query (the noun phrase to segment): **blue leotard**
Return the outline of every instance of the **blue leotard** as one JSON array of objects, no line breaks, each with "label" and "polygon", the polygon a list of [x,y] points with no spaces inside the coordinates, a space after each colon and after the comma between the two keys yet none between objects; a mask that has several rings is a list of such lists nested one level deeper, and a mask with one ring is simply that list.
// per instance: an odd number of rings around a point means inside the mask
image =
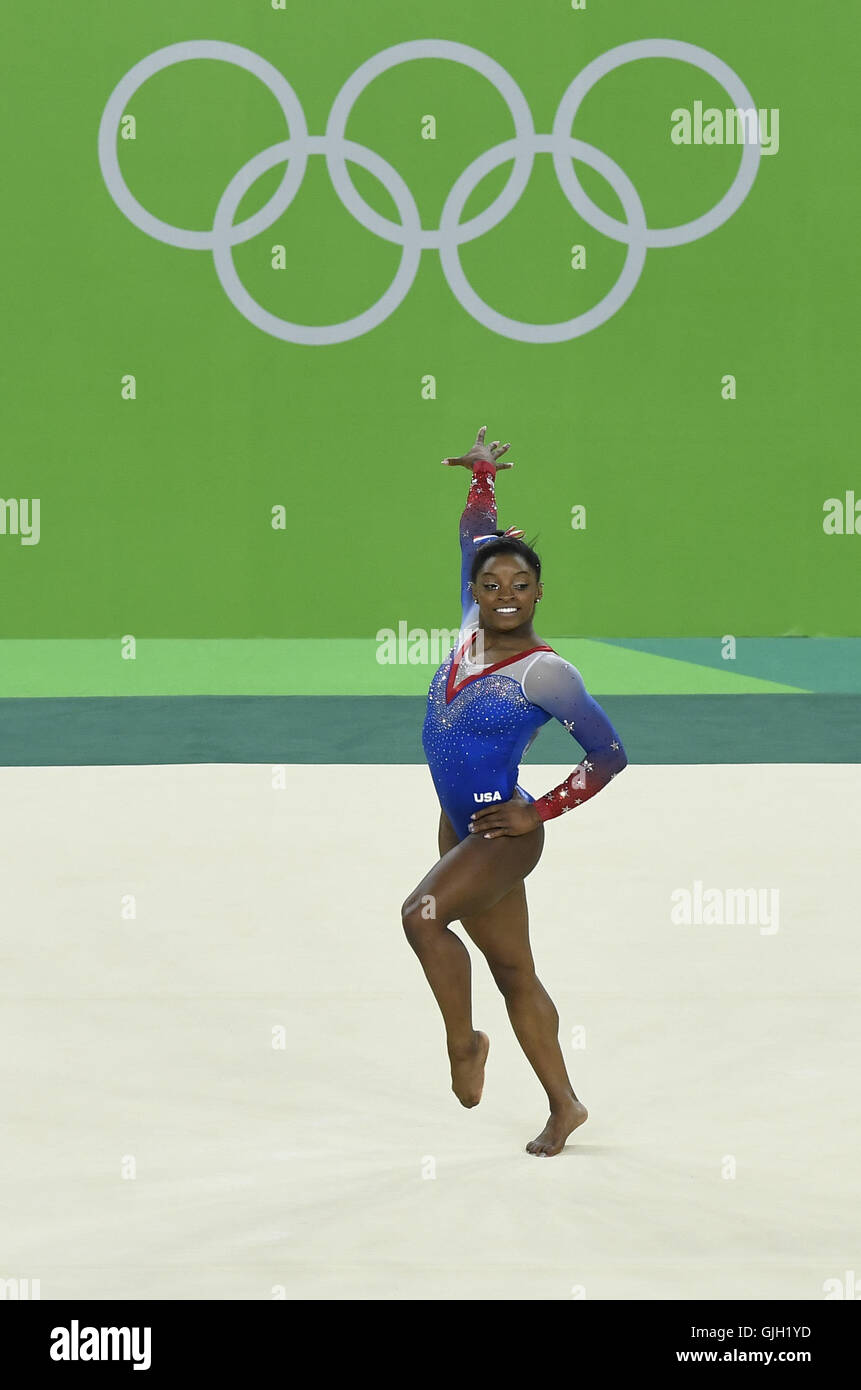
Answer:
[{"label": "blue leotard", "polygon": [[[461,840],[469,834],[469,818],[475,811],[495,802],[509,801],[516,793],[534,804],[542,821],[551,819],[589,800],[628,764],[623,746],[607,715],[587,692],[578,670],[544,643],[491,665],[474,665],[469,658],[478,628],[478,608],[469,589],[469,573],[476,548],[474,537],[496,531],[495,466],[480,463],[475,467],[460,527],[462,623],[459,642],[436,672],[430,686],[422,742],[441,805]],[[537,801],[518,785],[519,763],[541,726],[553,718],[559,720],[587,754],[568,778]]]}]

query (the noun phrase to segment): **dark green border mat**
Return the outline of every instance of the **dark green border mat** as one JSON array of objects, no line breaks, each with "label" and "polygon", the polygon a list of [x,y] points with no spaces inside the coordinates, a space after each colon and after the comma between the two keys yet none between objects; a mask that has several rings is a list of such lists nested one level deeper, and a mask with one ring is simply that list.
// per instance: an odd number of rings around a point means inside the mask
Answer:
[{"label": "dark green border mat", "polygon": [[[42,766],[225,763],[420,763],[425,697],[385,696],[176,696],[103,698],[25,698],[0,700],[0,766]],[[861,763],[861,694],[737,695],[614,695],[600,700],[618,730],[632,764],[743,763]],[[580,756],[571,739],[555,721],[542,728],[526,763],[574,763]]]}]

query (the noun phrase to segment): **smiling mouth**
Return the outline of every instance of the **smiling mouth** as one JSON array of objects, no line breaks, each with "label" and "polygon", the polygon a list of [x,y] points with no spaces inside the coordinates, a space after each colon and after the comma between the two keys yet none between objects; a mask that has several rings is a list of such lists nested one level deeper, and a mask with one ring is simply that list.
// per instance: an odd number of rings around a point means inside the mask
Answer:
[{"label": "smiling mouth", "polygon": [[520,611],[515,607],[502,607],[500,608],[496,608],[495,611],[500,614],[511,614]]}]

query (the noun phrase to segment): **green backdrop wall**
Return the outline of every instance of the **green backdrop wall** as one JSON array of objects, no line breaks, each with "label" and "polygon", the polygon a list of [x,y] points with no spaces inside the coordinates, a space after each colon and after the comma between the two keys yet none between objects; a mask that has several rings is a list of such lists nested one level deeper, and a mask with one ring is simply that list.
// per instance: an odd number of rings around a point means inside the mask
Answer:
[{"label": "green backdrop wall", "polygon": [[[467,449],[479,425],[511,443],[515,469],[499,481],[500,519],[537,534],[546,569],[545,631],[558,635],[857,634],[860,534],[826,532],[823,505],[861,487],[857,458],[857,40],[861,25],[855,5],[763,0],[620,0],[573,9],[568,0],[438,0],[433,5],[253,0],[90,0],[53,6],[4,6],[4,381],[2,499],[40,499],[39,544],[23,544],[7,504],[0,542],[1,637],[371,637],[379,628],[457,623],[457,525],[467,474],[440,468],[441,456]],[[478,322],[449,286],[436,247],[424,245],[412,285],[384,322],[348,340],[324,345],[286,341],[245,318],[222,288],[210,250],[173,246],[133,224],[115,203],[100,167],[97,132],[111,93],[137,63],[164,46],[201,39],[245,47],[279,71],[294,90],[312,135],[323,135],[336,94],[361,65],[390,46],[425,39],[468,45],[501,66],[522,92],[538,133],[549,134],[562,94],[589,63],[618,45],[651,38],[697,44],[731,67],[762,110],[779,112],[779,146],[762,158],[751,190],[724,224],[688,244],[650,248],[631,296],[602,325],[560,342],[524,342]],[[153,74],[124,105],[136,138],[112,140],[124,180],[143,208],[165,222],[207,233],[233,175],[289,132],[275,95],[248,69],[197,57]],[[615,162],[633,184],[651,228],[686,223],[714,208],[733,183],[743,151],[737,145],[673,143],[673,111],[734,105],[716,78],[689,63],[658,56],[609,71],[584,97],[572,134]],[[358,223],[336,195],[322,154],[311,152],[302,186],[277,220],[231,248],[245,290],[271,315],[312,326],[349,320],[380,301],[397,272],[402,248]],[[396,169],[431,232],[457,179],[478,156],[514,135],[512,117],[495,82],[454,60],[420,58],[383,71],[356,99],[345,134]],[[596,306],[618,281],[628,249],[579,216],[561,189],[551,153],[540,152],[520,198],[500,223],[459,247],[460,265],[476,293],[499,314],[537,324],[567,320]],[[350,165],[355,187],[382,218],[399,219],[391,194],[368,168]],[[574,167],[587,194],[611,217],[622,217],[620,199],[602,175],[578,159]],[[235,220],[245,220],[267,204],[285,175],[282,161],[249,186]],[[511,162],[492,170],[467,199],[462,221],[486,209],[508,182]],[[585,506],[586,529],[572,529],[572,507]],[[286,508],[286,529],[272,528],[272,507]]]}]

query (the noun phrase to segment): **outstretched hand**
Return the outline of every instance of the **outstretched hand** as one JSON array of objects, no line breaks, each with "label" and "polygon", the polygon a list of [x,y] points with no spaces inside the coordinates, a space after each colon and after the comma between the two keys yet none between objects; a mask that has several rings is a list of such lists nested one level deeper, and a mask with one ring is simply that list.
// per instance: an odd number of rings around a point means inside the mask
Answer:
[{"label": "outstretched hand", "polygon": [[449,466],[461,466],[472,469],[474,463],[479,461],[493,463],[497,470],[510,468],[514,466],[510,461],[500,462],[501,456],[511,447],[508,442],[502,447],[498,441],[494,441],[488,446],[484,443],[487,426],[483,426],[478,431],[475,443],[467,453],[458,457],[447,457],[442,460],[443,464]]},{"label": "outstretched hand", "polygon": [[527,833],[541,824],[540,818],[532,803],[527,802],[516,794],[511,800],[476,812],[471,816],[469,827],[471,833],[489,838],[495,838],[499,836],[513,836]]}]

